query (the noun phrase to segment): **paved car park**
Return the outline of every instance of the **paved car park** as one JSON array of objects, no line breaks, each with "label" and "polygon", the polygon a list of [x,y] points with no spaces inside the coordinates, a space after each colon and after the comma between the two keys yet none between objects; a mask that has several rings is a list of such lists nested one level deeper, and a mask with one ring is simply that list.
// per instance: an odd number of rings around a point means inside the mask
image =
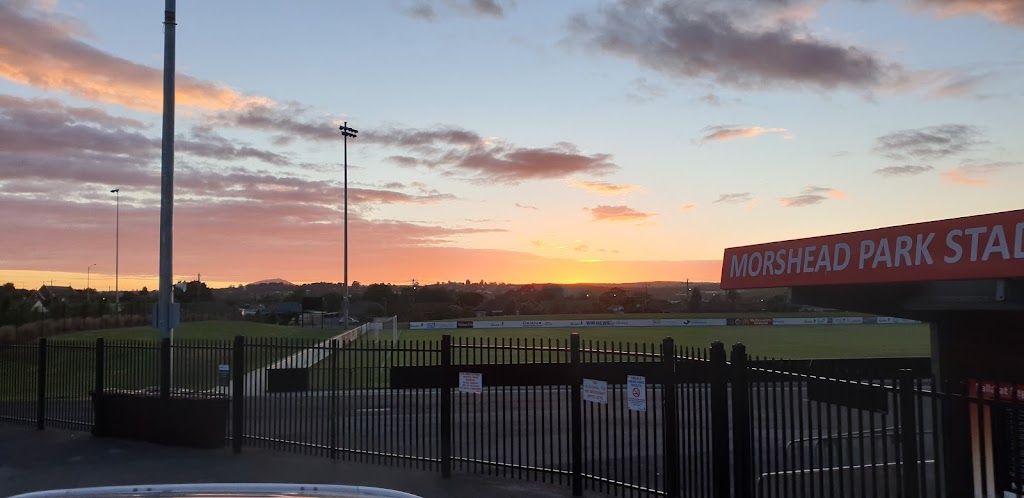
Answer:
[{"label": "paved car park", "polygon": [[520,481],[515,479],[459,473],[451,479],[442,479],[439,473],[399,467],[335,461],[319,457],[248,448],[240,455],[234,455],[227,449],[206,450],[171,447],[139,442],[96,438],[85,432],[50,429],[38,431],[28,426],[0,423],[0,496],[50,489],[135,484],[233,482],[271,482],[341,484],[389,488],[429,498],[436,497],[567,497],[571,495],[570,487]]}]

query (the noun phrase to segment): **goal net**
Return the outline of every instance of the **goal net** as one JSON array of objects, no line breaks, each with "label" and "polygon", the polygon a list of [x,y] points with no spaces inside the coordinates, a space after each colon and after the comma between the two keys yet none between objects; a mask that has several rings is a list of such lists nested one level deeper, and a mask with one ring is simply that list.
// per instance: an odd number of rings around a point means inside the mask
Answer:
[{"label": "goal net", "polygon": [[398,325],[397,316],[391,316],[389,317],[380,317],[374,318],[373,322],[367,324],[369,328],[365,337],[375,341],[383,341],[390,340],[397,343],[398,337]]}]

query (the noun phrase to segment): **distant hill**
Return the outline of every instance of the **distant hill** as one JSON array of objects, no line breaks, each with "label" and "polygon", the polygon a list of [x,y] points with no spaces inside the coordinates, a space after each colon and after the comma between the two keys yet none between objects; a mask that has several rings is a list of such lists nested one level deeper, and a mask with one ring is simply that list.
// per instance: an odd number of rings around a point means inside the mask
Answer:
[{"label": "distant hill", "polygon": [[274,279],[268,279],[250,283],[249,285],[275,284],[278,284],[290,286],[295,286],[290,282],[283,279],[276,278]]}]

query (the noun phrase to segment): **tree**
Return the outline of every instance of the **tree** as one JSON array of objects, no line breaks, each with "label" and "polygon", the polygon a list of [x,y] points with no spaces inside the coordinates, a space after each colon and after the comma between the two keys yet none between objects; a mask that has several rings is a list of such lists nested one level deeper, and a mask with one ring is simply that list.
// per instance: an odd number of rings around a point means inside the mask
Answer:
[{"label": "tree", "polygon": [[484,302],[485,298],[482,294],[475,292],[460,292],[457,296],[457,302],[459,306],[470,309],[474,309]]},{"label": "tree", "polygon": [[173,289],[174,295],[174,302],[181,303],[196,303],[197,299],[203,302],[211,302],[213,299],[212,291],[207,286],[205,282],[198,281],[194,281],[187,282],[184,290],[179,289],[176,285]]},{"label": "tree", "polygon": [[602,307],[606,308],[613,306],[622,306],[625,301],[627,294],[626,290],[620,287],[613,287],[599,296],[599,301]]},{"label": "tree", "polygon": [[440,285],[429,285],[421,288],[416,291],[415,296],[416,302],[421,303],[454,303],[455,299],[452,292]]},{"label": "tree", "polygon": [[377,317],[386,316],[386,311],[383,305],[375,302],[369,302],[364,307],[364,313],[366,317],[371,319]]},{"label": "tree", "polygon": [[734,289],[729,289],[726,294],[726,299],[729,304],[729,311],[736,311],[737,306],[741,298],[741,297],[738,291]]},{"label": "tree", "polygon": [[563,287],[556,285],[548,285],[543,287],[540,291],[540,298],[543,300],[559,300],[564,298],[565,294],[565,290]]},{"label": "tree", "polygon": [[383,283],[375,283],[366,287],[362,295],[362,299],[384,305],[389,302],[395,302],[395,294],[393,291],[391,286]]},{"label": "tree", "polygon": [[703,302],[702,294],[699,288],[695,288],[691,291],[688,303],[688,312],[700,312]]},{"label": "tree", "polygon": [[327,293],[323,295],[323,307],[325,311],[332,311],[341,310],[343,298],[340,292],[327,292]]}]

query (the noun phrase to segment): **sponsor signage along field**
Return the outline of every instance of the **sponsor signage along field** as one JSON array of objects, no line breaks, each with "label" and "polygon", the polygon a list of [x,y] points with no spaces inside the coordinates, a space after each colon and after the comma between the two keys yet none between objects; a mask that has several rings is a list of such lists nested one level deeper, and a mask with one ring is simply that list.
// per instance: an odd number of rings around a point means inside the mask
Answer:
[{"label": "sponsor signage along field", "polygon": [[500,328],[504,329],[523,328],[576,328],[599,327],[691,327],[730,326],[835,325],[870,324],[900,324],[919,323],[913,320],[888,317],[779,317],[773,318],[697,319],[641,319],[619,320],[561,320],[527,321],[475,320],[465,320],[446,322],[410,322],[410,330],[419,330],[464,329],[464,328],[485,329]]},{"label": "sponsor signage along field", "polygon": [[417,330],[446,329],[457,329],[457,322],[410,322],[410,329]]},{"label": "sponsor signage along field", "polygon": [[1024,210],[1011,211],[841,234],[762,244],[725,249],[721,283],[722,289],[732,289],[847,284],[879,283],[1024,277]]}]

